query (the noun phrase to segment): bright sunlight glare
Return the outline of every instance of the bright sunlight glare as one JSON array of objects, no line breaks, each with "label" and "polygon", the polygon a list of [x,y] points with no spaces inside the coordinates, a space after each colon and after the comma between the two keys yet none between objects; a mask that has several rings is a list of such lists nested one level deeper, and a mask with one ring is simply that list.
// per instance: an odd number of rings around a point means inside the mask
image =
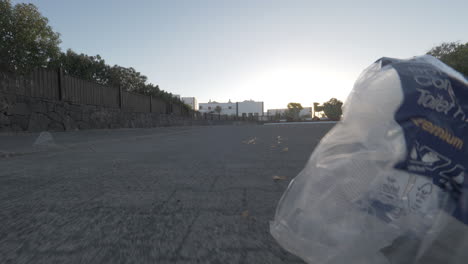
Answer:
[{"label": "bright sunlight glare", "polygon": [[269,96],[270,100],[266,102],[266,108],[270,109],[275,108],[285,108],[284,102],[296,102],[300,103],[304,106],[312,106],[313,102],[317,102],[322,103],[330,99],[330,94],[339,99],[344,101],[352,88],[353,84],[357,77],[350,73],[332,71],[317,67],[303,66],[294,66],[280,66],[266,69],[257,73],[244,85],[242,85],[248,94],[252,94],[252,98],[261,98],[266,96],[261,94],[255,94],[255,91],[269,91],[274,96]]}]

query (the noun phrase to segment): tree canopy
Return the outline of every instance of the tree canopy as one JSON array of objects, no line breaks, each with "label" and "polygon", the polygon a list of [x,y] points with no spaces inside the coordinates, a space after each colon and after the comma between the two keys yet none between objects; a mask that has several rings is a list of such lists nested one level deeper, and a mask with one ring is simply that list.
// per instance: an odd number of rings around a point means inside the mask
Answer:
[{"label": "tree canopy", "polygon": [[131,67],[127,68],[117,65],[109,66],[100,55],[90,56],[83,53],[79,54],[70,49],[65,52],[61,52],[59,47],[60,41],[59,33],[54,32],[48,24],[48,19],[40,14],[36,6],[32,4],[17,4],[13,6],[10,0],[0,0],[0,69],[25,74],[38,67],[54,69],[61,67],[67,74],[104,85],[119,86],[128,91],[162,98],[164,101],[168,101],[181,103],[181,101],[170,93],[162,90],[158,86],[148,82],[147,77]]},{"label": "tree canopy", "polygon": [[35,5],[21,3],[13,6],[10,0],[0,0],[0,67],[5,70],[23,73],[37,67],[46,67],[60,56],[60,50],[59,46],[60,42],[59,34],[55,32],[48,24],[48,19],[42,16]]},{"label": "tree canopy", "polygon": [[90,56],[83,54],[78,54],[70,49],[68,49],[65,53],[61,53],[58,61],[54,62],[54,66],[62,67],[65,73],[88,80],[94,81],[100,84],[105,85],[110,84],[110,69],[103,59],[98,55],[94,56]]},{"label": "tree canopy", "polygon": [[287,106],[288,109],[285,114],[287,119],[292,120],[299,120],[300,117],[299,116],[300,112],[303,108],[301,104],[299,103],[290,102]]},{"label": "tree canopy", "polygon": [[343,102],[335,98],[331,98],[331,99],[323,104],[323,110],[325,114],[329,119],[334,120],[340,120],[342,113],[342,108]]},{"label": "tree canopy", "polygon": [[468,77],[468,43],[462,44],[455,42],[447,42],[433,48],[427,54],[434,56],[453,68]]}]

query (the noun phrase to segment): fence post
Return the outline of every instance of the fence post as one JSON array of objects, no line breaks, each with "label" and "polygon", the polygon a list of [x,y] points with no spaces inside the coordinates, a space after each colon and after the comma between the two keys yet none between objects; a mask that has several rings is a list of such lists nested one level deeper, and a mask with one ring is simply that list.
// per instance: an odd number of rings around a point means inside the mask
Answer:
[{"label": "fence post", "polygon": [[152,109],[152,97],[150,94],[149,99],[150,105],[149,103],[150,107],[150,111],[148,112],[152,113],[153,112]]},{"label": "fence post", "polygon": [[60,67],[58,70],[58,91],[59,101],[63,101],[64,97],[64,91],[63,93],[64,86],[64,82],[63,69]]},{"label": "fence post", "polygon": [[123,107],[123,100],[122,91],[122,87],[119,83],[119,88],[118,86],[119,92],[119,108],[122,109]]}]

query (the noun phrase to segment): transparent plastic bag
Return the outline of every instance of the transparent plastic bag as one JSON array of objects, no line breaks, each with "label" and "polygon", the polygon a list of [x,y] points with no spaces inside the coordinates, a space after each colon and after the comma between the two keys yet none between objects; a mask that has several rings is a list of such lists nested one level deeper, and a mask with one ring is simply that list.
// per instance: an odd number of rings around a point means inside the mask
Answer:
[{"label": "transparent plastic bag", "polygon": [[343,118],[320,142],[304,169],[290,184],[279,203],[274,220],[271,224],[271,233],[281,246],[310,263],[363,263],[468,263],[468,199],[464,191],[468,185],[464,179],[468,166],[467,149],[464,144],[468,138],[468,83],[465,77],[431,56],[423,56],[407,60],[381,58],[362,73],[345,103]]}]

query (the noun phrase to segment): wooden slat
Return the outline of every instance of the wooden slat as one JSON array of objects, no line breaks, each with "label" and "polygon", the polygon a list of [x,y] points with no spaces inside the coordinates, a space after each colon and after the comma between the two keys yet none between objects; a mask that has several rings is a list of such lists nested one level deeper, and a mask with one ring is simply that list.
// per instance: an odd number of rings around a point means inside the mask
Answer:
[{"label": "wooden slat", "polygon": [[38,96],[40,97],[44,97],[45,91],[44,91],[46,87],[50,87],[49,85],[49,81],[48,76],[45,72],[41,70],[40,73],[43,77],[44,82],[43,83],[42,87],[39,89],[39,93]]},{"label": "wooden slat", "polygon": [[[42,69],[36,69],[29,75],[21,78],[11,74],[0,72],[1,76],[0,81],[0,90],[6,92],[30,96],[55,100],[59,100],[59,90],[60,86],[59,79],[59,73],[57,70],[53,71]],[[62,82],[63,100],[69,102],[80,104],[100,105],[101,106],[118,108],[120,106],[119,87],[104,86],[90,81],[84,80],[68,75],[64,74]],[[128,111],[143,112],[149,112],[152,110],[150,106],[150,97],[133,93],[123,92],[123,98],[122,107]],[[154,105],[153,112],[164,113],[167,105],[158,98],[153,98]]]}]

